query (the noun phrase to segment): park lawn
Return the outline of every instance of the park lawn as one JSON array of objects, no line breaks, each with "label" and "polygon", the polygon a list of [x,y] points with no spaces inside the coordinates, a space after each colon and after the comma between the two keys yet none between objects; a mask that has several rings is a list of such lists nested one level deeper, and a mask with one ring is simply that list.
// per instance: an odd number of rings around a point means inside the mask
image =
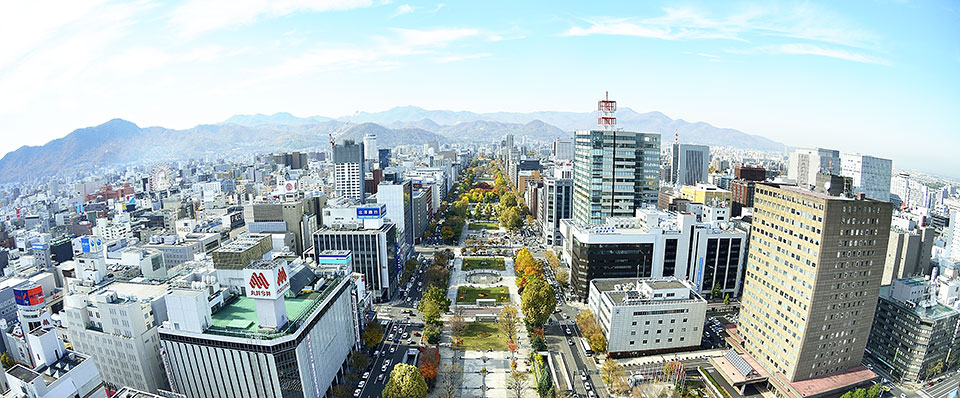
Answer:
[{"label": "park lawn", "polygon": [[504,286],[500,287],[484,288],[476,288],[465,286],[459,286],[457,292],[457,303],[470,304],[475,304],[477,299],[496,299],[497,304],[505,304],[510,302],[509,298],[510,296],[508,287]]},{"label": "park lawn", "polygon": [[463,350],[476,350],[483,351],[487,350],[504,351],[508,349],[505,338],[499,331],[495,322],[469,322],[463,332],[462,339],[463,343],[459,348]]},{"label": "park lawn", "polygon": [[469,228],[471,230],[494,230],[499,229],[499,224],[496,222],[479,222],[475,221],[470,223]]},{"label": "park lawn", "polygon": [[[462,270],[467,271],[481,269],[500,270],[501,271],[505,270],[504,258],[499,257],[466,257],[463,259]],[[486,262],[486,264],[482,263]]]}]

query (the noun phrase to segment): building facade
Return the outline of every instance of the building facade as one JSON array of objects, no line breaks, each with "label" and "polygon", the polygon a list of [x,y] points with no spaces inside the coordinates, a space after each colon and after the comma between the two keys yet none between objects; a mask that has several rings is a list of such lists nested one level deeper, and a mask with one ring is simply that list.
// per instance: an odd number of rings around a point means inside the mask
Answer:
[{"label": "building facade", "polygon": [[655,206],[658,198],[660,155],[660,133],[642,133],[614,130],[591,130],[575,132],[574,169],[574,205],[573,218],[583,223],[600,224],[607,217],[633,217],[635,210],[648,206]]},{"label": "building facade", "polygon": [[890,201],[892,170],[892,160],[855,153],[842,153],[841,158],[841,175],[852,178],[853,192],[863,194],[869,198],[884,201]]},{"label": "building facade", "polygon": [[710,154],[709,147],[704,145],[698,145],[674,143],[672,146],[671,169],[671,182],[676,185],[694,185],[707,182],[710,160]]},{"label": "building facade", "polygon": [[364,157],[364,148],[362,143],[356,143],[350,139],[334,146],[333,153],[335,192],[337,197],[353,199],[359,201],[363,201],[365,197],[364,186],[364,180],[366,171]]},{"label": "building facade", "polygon": [[820,148],[797,148],[789,155],[788,178],[795,181],[798,186],[805,187],[809,187],[815,184],[817,173],[836,175],[840,175],[841,168],[840,151]]},{"label": "building facade", "polygon": [[560,220],[567,219],[572,217],[573,200],[573,191],[574,187],[573,180],[569,178],[546,177],[543,181],[538,200],[539,208],[537,212],[538,220],[547,245],[559,245],[562,239],[560,232]]}]

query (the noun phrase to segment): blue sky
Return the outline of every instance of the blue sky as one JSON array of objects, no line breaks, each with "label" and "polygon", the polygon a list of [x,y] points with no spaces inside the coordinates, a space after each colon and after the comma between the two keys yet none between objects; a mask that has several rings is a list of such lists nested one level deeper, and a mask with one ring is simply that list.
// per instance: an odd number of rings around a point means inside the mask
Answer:
[{"label": "blue sky", "polygon": [[596,101],[607,89],[621,105],[643,112],[656,110],[676,118],[734,128],[797,146],[821,146],[891,158],[896,166],[959,176],[960,120],[960,3],[953,1],[731,2],[520,2],[516,1],[420,2],[361,0],[331,1],[245,1],[119,2],[75,0],[54,7],[36,2],[7,2],[0,18],[0,152],[43,143],[76,129],[120,117],[144,126],[184,127],[221,121],[234,114],[288,112],[298,115],[346,115],[358,111],[378,111],[401,105],[477,111],[593,110]]}]

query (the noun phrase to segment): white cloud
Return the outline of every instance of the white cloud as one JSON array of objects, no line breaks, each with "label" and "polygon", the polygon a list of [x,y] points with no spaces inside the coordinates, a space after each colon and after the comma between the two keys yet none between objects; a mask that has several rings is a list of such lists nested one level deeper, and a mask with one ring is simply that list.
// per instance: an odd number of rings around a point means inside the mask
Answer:
[{"label": "white cloud", "polygon": [[862,63],[874,64],[878,65],[889,66],[890,62],[885,59],[842,49],[825,47],[811,44],[793,43],[767,47],[759,47],[757,51],[776,54],[805,55],[813,55],[833,58]]},{"label": "white cloud", "polygon": [[373,0],[217,0],[189,0],[174,10],[170,18],[172,23],[179,29],[179,33],[187,36],[238,25],[249,24],[264,16],[269,17],[279,17],[303,11],[320,12],[326,11],[345,10],[374,6]]},{"label": "white cloud", "polygon": [[414,11],[414,7],[413,7],[408,4],[405,4],[398,6],[397,9],[393,15],[394,17],[410,13]]},{"label": "white cloud", "polygon": [[489,57],[493,55],[490,53],[478,53],[474,54],[463,54],[449,55],[435,58],[437,62],[445,63],[462,61],[466,60],[482,58]]}]

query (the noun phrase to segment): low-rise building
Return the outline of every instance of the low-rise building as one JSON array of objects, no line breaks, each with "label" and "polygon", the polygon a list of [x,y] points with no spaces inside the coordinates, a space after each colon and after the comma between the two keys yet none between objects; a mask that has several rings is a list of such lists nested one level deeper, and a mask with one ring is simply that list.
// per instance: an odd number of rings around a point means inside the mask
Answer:
[{"label": "low-rise building", "polygon": [[614,357],[634,356],[699,348],[701,341],[707,303],[693,284],[673,278],[622,278],[618,279],[595,279],[590,282],[589,306],[602,330],[607,341],[607,352]]}]

